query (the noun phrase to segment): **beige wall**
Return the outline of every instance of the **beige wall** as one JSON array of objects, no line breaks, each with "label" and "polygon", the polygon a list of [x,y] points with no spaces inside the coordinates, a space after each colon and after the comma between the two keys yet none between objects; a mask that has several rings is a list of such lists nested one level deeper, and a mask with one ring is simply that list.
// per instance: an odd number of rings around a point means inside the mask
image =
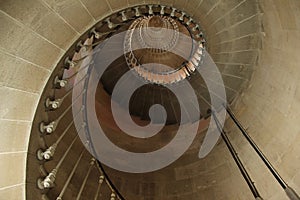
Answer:
[{"label": "beige wall", "polygon": [[[226,4],[216,0],[210,1],[163,0],[159,1],[146,1],[154,3],[172,4],[195,15],[207,29],[208,41],[212,44],[222,44],[210,47],[215,59],[219,62],[219,67],[228,73],[228,68],[236,65],[238,59],[240,70],[240,78],[236,79],[226,77],[225,81],[230,82],[234,85],[240,85],[250,79],[245,71],[252,70],[249,66],[255,64],[258,53],[260,58],[250,86],[238,100],[236,109],[239,117],[252,135],[291,186],[300,192],[300,176],[299,147],[300,137],[299,133],[300,93],[299,71],[300,23],[300,6],[298,0],[288,0],[284,2],[277,0],[262,0],[263,20],[263,45],[261,50],[257,51],[257,43],[261,35],[257,33],[260,15],[253,15],[247,11],[252,0],[244,1],[231,0]],[[31,125],[39,99],[48,78],[59,59],[77,37],[103,17],[108,15],[116,10],[142,2],[137,0],[66,0],[61,2],[41,0],[0,0],[0,71],[0,94],[1,98],[0,113],[1,134],[0,149],[0,196],[10,199],[25,199],[25,170],[27,146]],[[266,199],[284,199],[281,191],[269,175],[263,175],[267,172],[255,158],[244,141],[238,139],[229,124],[228,128],[231,132],[231,137],[239,147],[242,157],[246,157],[246,164]],[[221,20],[213,26],[209,27],[211,23],[225,14],[225,20]],[[232,183],[236,179],[232,179],[219,187]],[[245,39],[241,39],[239,34],[248,35]],[[235,6],[241,1],[243,9]],[[244,52],[252,46],[253,51]],[[200,8],[207,12],[199,12]],[[213,35],[222,31],[221,34]]]},{"label": "beige wall", "polygon": [[[238,114],[238,117],[254,139],[272,162],[286,181],[296,190],[300,193],[300,127],[299,121],[300,105],[300,70],[299,66],[300,60],[299,54],[300,42],[300,2],[297,0],[289,0],[284,2],[277,0],[262,0],[264,37],[259,61],[254,73],[250,86],[238,100],[235,110]],[[281,188],[272,180],[274,180],[260,162],[254,162],[253,152],[249,151],[249,147],[244,140],[238,138],[236,129],[228,128],[231,132],[231,137],[235,139],[235,143],[239,146],[241,156],[246,157],[246,164],[254,178],[258,186],[262,188],[266,194],[267,199],[287,199],[283,195]]]},{"label": "beige wall", "polygon": [[139,3],[141,1],[120,1],[92,0],[68,0],[57,3],[56,1],[32,0],[25,1],[19,0],[0,0],[0,58],[1,62],[0,67],[0,94],[2,98],[0,108],[1,139],[0,144],[0,168],[3,173],[0,174],[0,196],[9,199],[25,199],[25,172],[27,148],[31,126],[39,99],[45,85],[52,71],[61,57],[75,40],[90,27],[98,21],[116,10],[122,8]]},{"label": "beige wall", "polygon": [[[29,136],[31,125],[40,96],[47,81],[53,69],[60,58],[76,38],[80,35],[98,19],[112,11],[108,9],[107,1],[63,1],[59,4],[55,5],[55,1],[30,0],[26,1],[19,0],[7,1],[0,1],[0,56],[1,64],[0,71],[0,95],[2,96],[0,110],[1,137],[0,148],[0,168],[2,172],[0,175],[0,196],[9,199],[25,199],[25,175],[26,155]],[[74,13],[80,13],[80,15]]]}]

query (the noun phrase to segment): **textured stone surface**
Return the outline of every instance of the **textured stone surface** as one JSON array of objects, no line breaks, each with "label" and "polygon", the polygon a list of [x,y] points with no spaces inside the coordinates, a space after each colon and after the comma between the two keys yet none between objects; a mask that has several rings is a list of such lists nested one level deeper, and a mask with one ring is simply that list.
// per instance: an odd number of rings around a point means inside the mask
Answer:
[{"label": "textured stone surface", "polygon": [[13,185],[24,183],[25,179],[25,173],[26,153],[24,152],[22,153],[17,153],[1,154],[0,157],[0,168],[6,173],[1,173],[0,176],[0,186],[1,188]]},{"label": "textured stone surface", "polygon": [[24,59],[46,68],[50,69],[54,67],[53,65],[60,55],[61,50],[31,30],[22,26],[22,25],[18,23],[12,18],[1,12],[0,13],[0,22],[4,28],[0,28],[0,33],[2,36],[0,40],[0,46],[3,50],[20,57]]},{"label": "textured stone surface", "polygon": [[33,117],[38,99],[38,95],[25,92],[1,86],[0,89],[0,96],[2,97],[2,101],[7,103],[1,104],[0,107],[1,112],[0,114],[0,118],[4,119],[17,120],[26,120],[31,121]]},{"label": "textured stone surface", "polygon": [[0,125],[2,128],[1,133],[0,152],[10,152],[23,151],[27,151],[27,147],[29,140],[28,142],[31,126],[32,125],[28,122],[9,121],[5,120],[0,120]]},{"label": "textured stone surface", "polygon": [[[300,72],[298,67],[299,59],[297,47],[300,44],[297,38],[299,27],[296,26],[295,19],[299,18],[298,6],[291,8],[290,5],[296,5],[296,1],[288,1],[286,5],[281,5],[281,1],[269,1],[267,0],[262,2],[262,7],[264,14],[263,18],[264,32],[263,47],[260,53],[258,65],[251,81],[250,88],[246,90],[244,96],[240,97],[237,106],[235,110],[238,114],[238,118],[241,120],[245,127],[249,127],[249,133],[258,144],[269,159],[274,165],[285,180],[299,192],[299,183],[295,184],[296,179],[300,165],[299,160],[299,150],[295,144],[300,142],[299,137],[299,125],[297,118],[299,111],[297,104],[300,103],[297,97],[297,91],[299,87],[299,78]],[[266,198],[273,199],[286,199],[286,198],[279,186],[267,172],[266,168],[257,166],[258,161],[254,162],[249,150],[244,147],[244,143],[240,143],[239,147],[247,158],[245,162],[251,171],[251,173],[256,180],[256,184],[260,187]],[[238,134],[235,129],[232,134]],[[262,176],[263,172],[266,175]]]},{"label": "textured stone surface", "polygon": [[[300,103],[300,73],[299,69],[300,27],[300,5],[298,0],[288,0],[284,2],[277,0],[259,0],[261,11],[254,0],[240,0],[217,1],[204,0],[196,1],[162,0],[160,1],[145,1],[151,3],[173,4],[177,7],[186,11],[203,25],[208,41],[208,48],[223,74],[224,80],[230,89],[237,92],[243,83],[250,86],[235,102],[236,106],[234,110],[244,126],[248,128],[250,134],[289,184],[300,193],[299,131]],[[77,36],[97,21],[117,10],[127,6],[144,3],[144,1],[128,0],[116,1],[97,0],[65,1],[58,2],[42,0],[14,1],[1,0],[0,5],[0,61],[0,94],[1,98],[0,115],[1,135],[0,150],[0,168],[2,172],[0,176],[0,196],[6,199],[25,199],[25,165],[28,136],[37,103],[51,71],[64,51]],[[174,171],[166,170],[165,175],[170,177],[175,176],[178,181],[165,182],[163,187],[159,188],[155,181],[143,182],[142,177],[130,176],[120,179],[122,186],[137,182],[127,193],[129,195],[145,193],[145,199],[151,199],[151,192],[162,196],[166,190],[169,195],[168,199],[252,199],[251,194],[222,142],[204,161],[192,163],[189,157],[179,160]],[[236,129],[232,127],[232,122],[226,125],[232,139],[264,199],[279,200],[287,199],[284,193],[244,140],[239,135]],[[258,24],[261,18],[263,24]],[[158,179],[165,176],[158,175]],[[12,153],[17,151],[25,153]],[[237,77],[231,75],[236,73]]]},{"label": "textured stone surface", "polygon": [[127,0],[110,0],[112,1],[108,1],[108,2],[110,6],[113,10],[118,10],[122,8],[127,7],[128,3]]},{"label": "textured stone surface", "polygon": [[60,16],[72,27],[77,31],[82,33],[84,31],[90,26],[93,21],[93,19],[89,12],[83,5],[80,1],[76,1],[68,0],[60,1],[58,2],[54,0],[46,0],[48,1],[43,1]]},{"label": "textured stone surface", "polygon": [[85,6],[91,14],[95,19],[99,20],[105,16],[112,12],[112,11],[108,4],[106,0],[81,0],[81,1]]},{"label": "textured stone surface", "polygon": [[24,200],[25,198],[25,185],[23,184],[21,185],[19,185],[7,188],[7,189],[0,190],[0,195],[3,197],[8,198],[6,199],[19,200]]},{"label": "textured stone surface", "polygon": [[[1,73],[0,74],[0,81],[2,85],[22,90],[35,93],[40,93],[44,86],[50,73],[48,70],[24,61],[20,58],[7,54],[0,52],[0,57],[1,61],[0,68]],[[33,77],[30,75],[34,74],[37,76]]]},{"label": "textured stone surface", "polygon": [[3,11],[18,21],[22,23],[26,26],[35,31],[39,34],[52,42],[61,48],[66,49],[68,44],[73,40],[77,33],[60,17],[55,13],[50,10],[43,2],[36,0],[30,0],[25,3],[22,1],[6,1],[2,3],[1,8]]}]

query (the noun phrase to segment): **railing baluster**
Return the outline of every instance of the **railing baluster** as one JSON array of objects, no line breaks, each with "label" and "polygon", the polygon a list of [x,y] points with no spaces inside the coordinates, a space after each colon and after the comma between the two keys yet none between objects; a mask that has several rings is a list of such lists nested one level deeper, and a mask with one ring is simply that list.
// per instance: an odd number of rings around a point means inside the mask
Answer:
[{"label": "railing baluster", "polygon": [[76,200],[79,200],[81,196],[82,193],[87,181],[93,166],[94,166],[95,162],[95,160],[93,157],[92,160],[91,160],[89,168],[85,177],[82,183],[81,187],[77,196]]},{"label": "railing baluster", "polygon": [[[117,188],[115,191],[114,186],[112,186],[110,180],[107,178],[104,179],[104,180],[107,185],[111,191],[111,194],[113,194],[116,196],[113,198],[122,199],[120,200],[125,200],[123,196],[122,198],[122,195],[118,192]],[[97,167],[100,173],[101,174],[102,174],[106,177],[108,176],[105,174],[100,166],[101,165],[97,162],[96,168]],[[112,196],[111,197],[112,199]]]},{"label": "railing baluster", "polygon": [[112,29],[113,29],[118,26],[118,25],[111,22],[110,19],[111,18],[107,18],[105,21],[107,22],[109,28]]},{"label": "railing baluster", "polygon": [[123,22],[128,20],[127,16],[125,15],[125,11],[123,11],[121,12],[122,18],[122,20]]},{"label": "railing baluster", "polygon": [[[80,69],[70,76],[66,78],[65,79],[65,80],[69,80],[76,76],[76,75],[87,68],[92,64],[93,64],[93,61],[90,62],[84,66],[81,66]],[[84,59],[85,59],[93,55],[94,54],[90,54],[88,55],[81,58]]]},{"label": "railing baluster", "polygon": [[98,185],[97,190],[95,195],[94,200],[97,200],[99,195],[102,184],[105,178],[102,173],[103,172],[100,172],[101,174],[99,177]]},{"label": "railing baluster", "polygon": [[79,52],[82,48],[83,51],[87,51],[88,50],[87,45],[84,45],[82,41],[79,41],[76,46],[76,51]]},{"label": "railing baluster", "polygon": [[200,39],[202,40],[200,41],[203,46],[205,46],[206,42],[206,39],[202,38],[204,39]]},{"label": "railing baluster", "polygon": [[148,9],[148,14],[151,15],[153,15],[153,5],[148,5],[149,11]]},{"label": "railing baluster", "polygon": [[[90,47],[94,47],[100,45],[98,44],[103,44],[103,40],[102,40],[100,41],[99,41],[90,45]],[[116,32],[116,30],[112,30],[108,32],[101,33],[101,37],[102,37],[109,34]],[[98,51],[94,51],[93,54],[97,53],[99,50]]]},{"label": "railing baluster", "polygon": [[42,187],[40,189],[48,188],[52,188],[56,179],[56,175],[62,164],[66,157],[70,151],[73,145],[77,139],[78,137],[78,135],[76,135],[72,142],[69,146],[67,150],[66,150],[64,154],[56,166],[44,179],[44,180],[39,179],[38,181],[38,185]]},{"label": "railing baluster", "polygon": [[139,7],[135,7],[134,10],[135,8],[135,16],[137,17],[141,16],[140,12],[139,11]]},{"label": "railing baluster", "polygon": [[[64,63],[65,64],[64,67],[67,71],[68,70],[71,68],[74,68],[78,66],[80,63],[81,62],[87,58],[93,55],[94,54],[89,54],[87,55],[86,55],[76,60],[73,60],[68,57],[67,56]],[[91,48],[89,47],[93,47],[93,44],[89,44],[91,45],[83,45],[86,49]],[[82,45],[82,43],[80,44]]]},{"label": "railing baluster", "polygon": [[185,12],[181,12],[181,16],[179,18],[180,21],[184,21],[184,16],[185,18],[186,14]]},{"label": "railing baluster", "polygon": [[172,12],[171,12],[170,16],[173,17],[175,16],[176,8],[172,8]]},{"label": "railing baluster", "polygon": [[199,34],[196,34],[196,38],[199,39],[199,38],[203,38],[203,32],[201,30]]},{"label": "railing baluster", "polygon": [[110,200],[116,200],[116,195],[113,191],[111,194],[111,196]]},{"label": "railing baluster", "polygon": [[[48,160],[52,159],[55,153],[56,149],[58,145],[62,140],[63,138],[66,134],[70,128],[74,123],[73,119],[72,121],[60,136],[56,142],[54,143],[44,151],[43,152],[40,148],[37,152],[37,158],[42,161],[43,160]],[[86,125],[84,122],[81,127],[77,132],[79,133]],[[82,112],[80,111],[77,115]]]},{"label": "railing baluster", "polygon": [[74,88],[77,86],[88,77],[87,76],[86,74],[82,79],[76,82],[77,83],[73,85],[72,88],[71,88],[64,94],[65,95],[57,99],[53,100],[52,100],[49,98],[46,99],[45,105],[46,107],[51,109],[54,110],[58,109],[61,105],[67,96],[71,94]]},{"label": "railing baluster", "polygon": [[73,90],[71,88],[69,91],[64,94],[64,96],[58,99],[51,100],[49,97],[47,98],[45,103],[46,107],[51,109],[54,110],[58,109],[61,105],[66,97],[70,94],[71,94]]},{"label": "railing baluster", "polygon": [[[69,81],[70,80],[73,78],[79,73],[84,70],[92,64],[94,63],[92,62],[90,62],[90,63],[85,66],[84,66],[79,70],[74,73],[74,74],[67,78],[63,79],[61,79],[57,76],[55,77],[54,82],[54,86],[56,86],[56,89],[64,88],[67,84]],[[76,86],[75,84],[72,88]],[[79,80],[78,83],[80,82]],[[57,87],[58,86],[60,87]]]},{"label": "railing baluster", "polygon": [[62,200],[62,198],[72,178],[80,162],[85,150],[85,148],[83,148],[83,149],[73,168],[65,184],[64,185],[62,190],[59,195],[56,199],[57,200]]},{"label": "railing baluster", "polygon": [[190,17],[188,21],[186,23],[187,27],[188,26],[193,22],[193,18]]},{"label": "railing baluster", "polygon": [[57,89],[63,88],[67,85],[68,81],[63,79],[60,79],[57,75],[54,79],[54,85],[56,88]]},{"label": "railing baluster", "polygon": [[160,14],[163,15],[165,14],[165,8],[166,6],[161,5],[160,8],[161,6]]},{"label": "railing baluster", "polygon": [[65,64],[64,67],[66,69],[74,68],[75,67],[77,63],[74,61],[73,61],[68,57],[66,57],[64,64]]},{"label": "railing baluster", "polygon": [[197,23],[196,26],[192,28],[192,31],[195,31],[199,30],[200,27]]},{"label": "railing baluster", "polygon": [[95,39],[100,39],[100,36],[101,38],[99,31],[98,33],[95,28],[91,29],[90,34],[91,35],[93,35]]},{"label": "railing baluster", "polygon": [[58,126],[58,124],[62,118],[67,114],[72,107],[82,95],[85,91],[87,89],[84,89],[76,98],[68,108],[61,114],[59,118],[49,123],[50,124],[45,125],[45,122],[41,122],[40,125],[40,131],[41,133],[45,133],[50,134],[55,131],[57,126]]}]

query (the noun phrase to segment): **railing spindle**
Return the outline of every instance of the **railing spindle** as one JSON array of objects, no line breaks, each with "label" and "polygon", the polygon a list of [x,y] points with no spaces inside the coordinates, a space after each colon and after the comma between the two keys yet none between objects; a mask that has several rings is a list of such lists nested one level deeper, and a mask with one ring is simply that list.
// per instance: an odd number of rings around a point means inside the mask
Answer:
[{"label": "railing spindle", "polygon": [[69,146],[67,150],[66,150],[64,154],[56,166],[44,179],[45,180],[38,179],[38,184],[40,187],[40,189],[49,188],[55,187],[54,186],[54,184],[56,179],[56,175],[62,164],[66,157],[70,151],[71,149],[78,137],[78,135],[76,135],[72,142]]},{"label": "railing spindle", "polygon": [[77,196],[76,200],[79,200],[81,196],[82,193],[87,181],[93,166],[94,166],[95,162],[95,159],[93,158],[92,157],[89,168],[85,177],[82,183],[81,187]]},{"label": "railing spindle", "polygon": [[137,17],[141,16],[139,9],[139,7],[135,7],[134,10],[135,8],[135,16]]},{"label": "railing spindle", "polygon": [[84,92],[85,94],[85,90],[87,89],[84,89],[76,98],[72,103],[60,116],[60,117],[46,125],[45,126],[45,122],[41,122],[40,125],[40,131],[41,133],[45,133],[50,134],[56,130],[56,128],[58,125],[60,121],[69,111],[72,107],[77,101],[77,100],[81,98],[78,97],[81,97]]},{"label": "railing spindle", "polygon": [[100,175],[99,178],[97,190],[95,195],[94,200],[97,200],[99,195],[102,184],[105,178],[103,175]]},{"label": "railing spindle", "polygon": [[[43,149],[39,149],[37,152],[37,158],[42,161],[43,160],[48,160],[52,159],[55,153],[56,149],[58,145],[62,140],[63,138],[66,134],[70,128],[74,123],[73,119],[64,131],[60,136],[56,142],[54,143],[44,151],[41,150]],[[84,122],[81,127],[78,131],[79,133],[86,125]],[[80,113],[81,113],[80,111],[77,115]]]},{"label": "railing spindle", "polygon": [[74,166],[65,184],[64,185],[62,190],[59,195],[56,199],[57,200],[62,200],[62,198],[72,178],[80,162],[85,150],[85,148],[84,148],[81,153]]}]

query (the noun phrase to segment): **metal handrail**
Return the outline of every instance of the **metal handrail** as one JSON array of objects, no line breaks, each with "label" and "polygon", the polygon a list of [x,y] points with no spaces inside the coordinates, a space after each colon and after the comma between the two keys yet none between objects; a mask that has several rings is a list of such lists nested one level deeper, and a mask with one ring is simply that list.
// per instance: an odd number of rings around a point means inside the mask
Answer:
[{"label": "metal handrail", "polygon": [[262,198],[259,193],[255,185],[240,159],[236,151],[232,145],[226,133],[223,128],[222,129],[219,121],[213,110],[212,115],[213,117],[219,132],[221,133],[222,138],[224,141],[233,158],[237,165],[243,177],[247,183],[249,188],[251,191],[256,200],[262,200]]},{"label": "metal handrail", "polygon": [[247,140],[258,155],[267,167],[277,181],[280,185],[285,191],[288,197],[292,200],[300,200],[300,198],[296,191],[291,188],[284,180],[277,171],[268,159],[254,141],[251,137],[247,132],[246,130],[242,125],[237,119],[235,115],[231,109],[230,109],[229,105],[225,105],[223,104],[224,107],[231,118],[239,129],[243,135]]}]

